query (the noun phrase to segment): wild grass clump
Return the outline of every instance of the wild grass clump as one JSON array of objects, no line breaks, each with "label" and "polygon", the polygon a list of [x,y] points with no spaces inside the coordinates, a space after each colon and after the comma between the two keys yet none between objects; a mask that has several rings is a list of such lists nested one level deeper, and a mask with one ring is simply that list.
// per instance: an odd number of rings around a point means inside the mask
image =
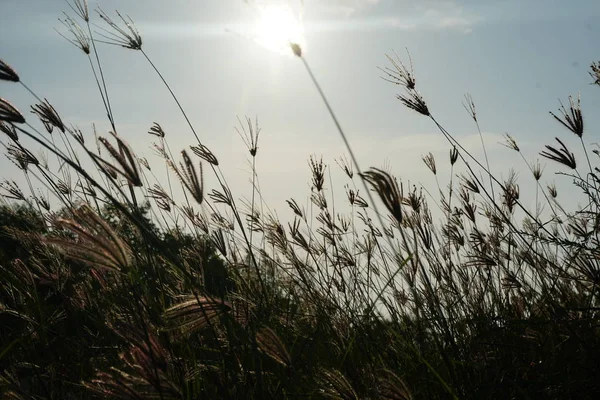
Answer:
[{"label": "wild grass clump", "polygon": [[[238,132],[248,147],[252,168],[252,200],[241,206],[220,167],[217,155],[200,141],[181,103],[142,46],[142,38],[131,19],[97,12],[105,27],[98,34],[91,29],[93,17],[84,0],[74,0],[64,22],[69,39],[88,60],[112,131],[107,138],[68,124],[48,100],[41,100],[9,65],[0,60],[0,78],[4,84],[21,84],[32,96],[31,115],[26,116],[5,100],[0,98],[0,125],[6,157],[22,171],[24,186],[6,178],[0,185],[5,204],[0,208],[0,397],[14,399],[115,398],[119,399],[274,398],[384,399],[509,398],[585,399],[600,391],[599,267],[599,211],[597,149],[587,152],[581,102],[570,99],[553,117],[580,141],[586,161],[577,161],[568,137],[557,138],[558,145],[540,146],[540,155],[561,168],[588,205],[572,210],[565,209],[555,185],[543,182],[544,170],[539,161],[530,163],[515,139],[507,135],[506,146],[521,156],[535,194],[535,210],[524,206],[520,185],[513,171],[503,180],[491,173],[474,101],[467,95],[465,107],[480,133],[486,161],[478,160],[439,122],[419,91],[411,60],[409,69],[396,55],[387,57],[392,66],[382,69],[385,79],[400,87],[399,102],[431,122],[448,142],[448,160],[425,154],[422,159],[437,181],[436,197],[425,198],[432,191],[406,184],[381,167],[361,170],[338,121],[298,44],[291,44],[294,54],[303,61],[351,154],[336,161],[345,175],[346,208],[334,208],[325,177],[330,165],[316,157],[310,157],[311,187],[308,210],[289,198],[289,219],[280,221],[262,200],[256,168],[260,127],[257,120],[239,120]],[[159,161],[139,157],[117,129],[97,44],[106,42],[139,51],[172,95],[197,142],[175,155],[169,145],[170,132],[148,120],[149,138]],[[166,168],[167,183],[157,180],[151,168]],[[451,170],[449,183],[437,182],[441,169]],[[203,174],[214,174],[216,186],[207,188]],[[598,85],[598,64],[593,63],[590,74]],[[45,152],[34,152],[24,143],[33,143]],[[50,168],[47,158],[57,159],[55,168]]]}]

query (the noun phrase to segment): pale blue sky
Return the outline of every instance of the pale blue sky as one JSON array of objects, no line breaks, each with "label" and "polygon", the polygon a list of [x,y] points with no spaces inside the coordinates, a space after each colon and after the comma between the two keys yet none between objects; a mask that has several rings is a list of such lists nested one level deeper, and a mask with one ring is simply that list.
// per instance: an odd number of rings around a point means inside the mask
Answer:
[{"label": "pale blue sky", "polygon": [[[304,0],[304,18],[307,44],[306,57],[328,96],[364,168],[381,165],[387,157],[394,173],[406,180],[419,181],[434,190],[433,180],[419,157],[430,150],[438,157],[439,169],[445,169],[448,146],[429,120],[405,108],[394,98],[398,88],[381,80],[377,66],[386,66],[385,53],[396,50],[405,61],[405,46],[411,51],[419,89],[438,121],[477,154],[480,148],[475,128],[461,104],[465,92],[473,94],[494,170],[505,174],[510,167],[522,168],[514,154],[497,144],[506,131],[515,137],[530,160],[557,135],[577,149],[577,141],[549,116],[568,95],[581,93],[588,142],[597,142],[595,127],[599,126],[600,89],[590,85],[589,64],[599,59],[600,0]],[[174,88],[202,139],[217,155],[232,186],[242,188],[238,196],[249,195],[247,153],[234,129],[237,115],[257,116],[263,129],[259,143],[258,170],[265,196],[274,209],[283,210],[283,200],[293,196],[303,201],[309,190],[308,155],[319,154],[335,168],[333,158],[344,154],[342,142],[299,60],[275,54],[244,38],[257,16],[242,0],[165,0],[125,1],[106,0],[90,3],[90,7],[100,4],[108,13],[117,8],[134,19],[144,40],[144,48]],[[62,0],[0,0],[0,57],[15,68],[25,83],[53,104],[65,121],[79,125],[92,143],[92,120],[105,132],[108,126],[86,57],[54,31],[62,10],[69,10]],[[119,131],[135,148],[152,159],[147,130],[155,120],[163,126],[174,151],[195,143],[170,97],[140,53],[105,45],[99,46]],[[33,100],[19,85],[0,83],[0,96],[8,99],[25,113]],[[14,172],[2,158],[3,178],[10,178]],[[529,177],[522,174],[522,192],[532,185]],[[545,177],[551,180],[555,166],[549,165]],[[335,186],[341,193],[343,181]]]}]

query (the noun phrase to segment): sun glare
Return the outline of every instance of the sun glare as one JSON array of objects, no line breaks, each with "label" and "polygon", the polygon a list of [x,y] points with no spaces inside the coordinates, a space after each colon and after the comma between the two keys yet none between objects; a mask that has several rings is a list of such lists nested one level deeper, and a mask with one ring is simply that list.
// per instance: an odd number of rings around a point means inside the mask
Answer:
[{"label": "sun glare", "polygon": [[295,43],[303,47],[305,43],[303,28],[290,7],[284,6],[276,6],[272,5],[264,8],[255,28],[255,40],[261,45],[270,50],[286,55],[293,55],[290,44]]}]

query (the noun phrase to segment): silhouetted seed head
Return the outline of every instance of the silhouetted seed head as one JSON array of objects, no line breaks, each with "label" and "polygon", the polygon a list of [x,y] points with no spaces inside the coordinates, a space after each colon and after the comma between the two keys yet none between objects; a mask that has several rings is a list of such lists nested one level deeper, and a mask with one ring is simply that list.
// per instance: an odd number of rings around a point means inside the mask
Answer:
[{"label": "silhouetted seed head", "polygon": [[572,169],[576,169],[576,161],[573,153],[569,152],[567,148],[561,140],[557,138],[555,138],[558,142],[562,148],[557,149],[548,145],[545,146],[547,150],[540,153],[540,155],[544,157],[562,164]]},{"label": "silhouetted seed head", "polygon": [[378,67],[385,75],[382,79],[395,84],[403,86],[408,90],[414,90],[416,85],[411,57],[407,48],[407,52],[409,59],[410,70],[403,64],[398,55],[394,52],[395,59],[386,53],[386,57],[391,64],[393,68],[386,67],[382,68]]},{"label": "silhouetted seed head", "polygon": [[43,103],[31,105],[32,113],[38,116],[48,133],[52,133],[55,127],[64,133],[66,129],[65,126],[60,117],[52,105],[45,98]]},{"label": "silhouetted seed head", "polygon": [[165,137],[165,133],[161,126],[158,123],[154,122],[148,133],[151,135],[157,136],[158,137],[163,138]]},{"label": "silhouetted seed head", "polygon": [[252,157],[256,157],[258,141],[261,130],[258,124],[258,120],[256,117],[254,127],[251,120],[249,117],[245,117],[245,121],[248,129],[247,131],[245,127],[238,115],[237,119],[240,127],[235,127],[235,129],[238,133],[246,145]]},{"label": "silhouetted seed head", "polygon": [[540,180],[543,172],[543,170],[538,159],[533,165],[532,169],[532,173],[534,177],[535,180],[538,181]]},{"label": "silhouetted seed head", "polygon": [[71,128],[67,128],[67,129],[75,139],[76,141],[82,145],[86,144],[85,143],[84,137],[82,132],[81,129],[78,128],[72,125]]},{"label": "silhouetted seed head", "polygon": [[431,171],[435,176],[437,173],[435,159],[432,153],[431,152],[426,155],[421,157],[423,158],[422,159],[426,165]]},{"label": "silhouetted seed head", "polygon": [[99,156],[93,155],[92,156],[103,168],[113,179],[115,174],[121,174],[132,186],[141,187],[143,185],[137,164],[137,159],[129,146],[119,137],[115,134],[111,132],[116,139],[118,144],[118,151],[105,137],[99,137],[98,140],[116,161],[121,168],[120,169],[100,158]]},{"label": "silhouetted seed head", "polygon": [[371,170],[359,175],[370,184],[377,193],[392,216],[401,224],[403,220],[403,215],[401,206],[401,202],[403,197],[401,192],[395,179],[386,172],[376,168],[371,168]]},{"label": "silhouetted seed head", "polygon": [[351,179],[353,178],[353,173],[352,164],[349,162],[345,156],[344,156],[337,160],[336,161],[336,162],[348,177]]},{"label": "silhouetted seed head", "polygon": [[572,96],[569,96],[569,110],[567,111],[564,106],[562,102],[559,101],[561,105],[559,111],[562,117],[562,118],[551,112],[550,113],[553,117],[565,127],[575,134],[581,138],[583,134],[584,128],[584,124],[580,104],[580,95],[577,99],[577,104],[575,104]]},{"label": "silhouetted seed head", "polygon": [[12,140],[16,142],[19,140],[16,128],[12,125],[8,123],[1,121],[0,122],[0,132],[2,132],[6,134]]},{"label": "silhouetted seed head", "polygon": [[216,166],[220,165],[217,159],[214,155],[205,145],[201,144],[197,146],[192,146],[190,147],[191,149],[197,156],[211,164]]},{"label": "silhouetted seed head", "polygon": [[315,190],[319,192],[323,189],[324,183],[324,173],[326,167],[321,158],[318,162],[312,155],[309,160],[309,164],[312,174],[312,185]]},{"label": "silhouetted seed head", "polygon": [[547,186],[548,192],[552,198],[556,198],[557,196],[557,190],[554,184],[550,184]]},{"label": "silhouetted seed head", "polygon": [[24,194],[19,187],[15,181],[4,180],[4,181],[0,183],[0,187],[5,193],[1,193],[2,197],[6,199],[22,200],[26,199]]},{"label": "silhouetted seed head", "polygon": [[589,73],[590,75],[594,80],[593,84],[599,85],[600,87],[600,62],[595,62],[591,64]]},{"label": "silhouetted seed head", "polygon": [[119,46],[134,50],[142,50],[142,39],[134,24],[133,20],[128,16],[126,20],[117,10],[116,13],[125,25],[127,27],[123,28],[119,27],[102,9],[98,8],[97,11],[98,15],[112,28],[112,32],[103,28],[99,28],[103,31],[98,34],[107,40],[100,42]]},{"label": "silhouetted seed head", "polygon": [[228,230],[233,230],[234,228],[234,224],[217,212],[211,214],[211,221],[215,226]]},{"label": "silhouetted seed head", "polygon": [[353,206],[358,206],[356,207],[364,208],[368,207],[368,203],[359,195],[359,191],[357,190],[355,191],[352,189],[347,185],[345,185],[346,192],[349,203]]},{"label": "silhouetted seed head", "polygon": [[70,185],[60,179],[59,178],[56,184],[56,185],[58,192],[62,194],[63,195],[68,196],[71,194],[71,190]]},{"label": "silhouetted seed head", "polygon": [[322,191],[318,191],[320,192],[313,192],[311,195],[311,202],[317,206],[320,210],[326,209],[327,207],[327,200],[325,196]]},{"label": "silhouetted seed head", "polygon": [[204,199],[202,165],[200,161],[199,166],[199,173],[197,173],[193,163],[185,150],[181,152],[183,159],[183,163],[180,162],[178,169],[171,160],[168,160],[169,165],[177,175],[184,186],[198,203],[201,205]]},{"label": "silhouetted seed head", "polygon": [[301,218],[304,218],[304,214],[301,209],[300,207],[294,199],[289,199],[291,200],[286,200],[287,203],[294,213],[295,214]]},{"label": "silhouetted seed head", "polygon": [[159,184],[155,184],[153,188],[148,189],[148,198],[154,199],[158,207],[163,210],[168,212],[171,211],[171,204],[174,204],[173,200],[170,197],[163,189]]},{"label": "silhouetted seed head", "polygon": [[474,180],[467,176],[463,175],[461,177],[462,182],[466,189],[467,189],[474,193],[480,193],[480,190],[475,180]]},{"label": "silhouetted seed head", "polygon": [[408,90],[407,94],[401,95],[397,95],[397,99],[398,99],[407,107],[416,111],[421,114],[426,116],[430,116],[430,113],[426,104],[424,100],[420,94],[415,90]]},{"label": "silhouetted seed head", "polygon": [[3,121],[11,123],[25,123],[25,119],[21,113],[10,103],[6,100],[0,97],[0,121]]},{"label": "silhouetted seed head", "polygon": [[470,203],[464,203],[463,206],[464,211],[467,216],[471,222],[475,223],[476,218],[477,214],[476,215],[477,205]]},{"label": "silhouetted seed head", "polygon": [[254,210],[254,211],[246,216],[246,219],[248,223],[249,227],[250,230],[254,232],[264,232],[264,227],[262,221],[260,217],[260,213],[258,210]]},{"label": "silhouetted seed head", "polygon": [[57,30],[58,34],[60,35],[76,47],[82,50],[85,54],[90,55],[90,50],[91,40],[78,23],[73,19],[69,16],[65,14],[65,20],[59,19],[59,20],[67,30],[74,38],[69,38]]},{"label": "silhouetted seed head", "polygon": [[504,146],[515,151],[520,152],[520,149],[517,144],[513,137],[507,133],[504,135],[505,139],[505,143],[502,143]]},{"label": "silhouetted seed head", "polygon": [[18,75],[14,69],[4,62],[5,61],[0,60],[0,80],[4,80],[14,82],[19,82],[20,79]]},{"label": "silhouetted seed head", "polygon": [[151,171],[151,168],[147,159],[143,157],[138,157],[138,161],[140,165],[144,166],[148,171]]},{"label": "silhouetted seed head", "polygon": [[417,224],[417,232],[422,242],[424,247],[428,250],[431,249],[432,245],[433,245],[431,229],[430,229],[429,225],[421,224]]},{"label": "silhouetted seed head", "polygon": [[457,147],[453,147],[450,151],[450,159],[451,165],[454,165],[456,163],[459,154],[457,149],[455,148]]},{"label": "silhouetted seed head", "polygon": [[216,203],[221,203],[229,206],[233,206],[233,198],[231,194],[231,193],[227,187],[223,185],[222,187],[223,193],[220,192],[214,189],[212,191],[209,195],[212,200]]},{"label": "silhouetted seed head", "polygon": [[478,122],[477,117],[475,105],[471,95],[469,94],[465,94],[465,103],[463,103],[463,106],[468,113],[475,122]]},{"label": "silhouetted seed head", "polygon": [[508,179],[507,179],[502,186],[503,192],[503,203],[507,206],[509,213],[513,213],[514,207],[517,203],[519,199],[519,187],[516,182],[516,173],[511,169]]},{"label": "silhouetted seed head", "polygon": [[290,46],[292,51],[294,55],[298,57],[302,57],[302,50],[301,46],[297,43],[290,43]]},{"label": "silhouetted seed head", "polygon": [[19,144],[12,144],[12,143],[6,146],[7,151],[6,155],[8,159],[15,163],[18,167],[24,171],[26,171],[29,165],[30,164],[35,165],[39,165],[38,159],[28,150]]},{"label": "silhouetted seed head", "polygon": [[413,186],[412,190],[408,194],[408,196],[402,198],[402,204],[409,206],[417,213],[419,213],[423,202],[422,190],[417,192],[416,186]]},{"label": "silhouetted seed head", "polygon": [[72,10],[76,13],[76,15],[83,19],[85,22],[89,22],[89,11],[88,7],[87,0],[73,0],[73,4],[67,1],[67,3]]},{"label": "silhouetted seed head", "polygon": [[223,257],[227,257],[227,248],[223,234],[223,233],[222,229],[216,229],[218,230],[213,230],[211,234],[211,241],[217,250],[221,253]]},{"label": "silhouetted seed head", "polygon": [[50,211],[50,205],[48,199],[46,199],[38,190],[38,195],[34,197],[34,198],[37,204],[42,208],[47,211]]}]

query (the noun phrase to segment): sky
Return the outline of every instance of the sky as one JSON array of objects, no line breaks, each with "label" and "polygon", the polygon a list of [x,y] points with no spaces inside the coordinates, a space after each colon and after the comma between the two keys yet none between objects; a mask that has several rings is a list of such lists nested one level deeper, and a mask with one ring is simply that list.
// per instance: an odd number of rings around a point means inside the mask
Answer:
[{"label": "sky", "polygon": [[[431,151],[437,159],[440,182],[445,185],[448,179],[448,144],[430,120],[404,107],[395,97],[400,88],[382,80],[378,68],[389,65],[384,55],[395,51],[406,64],[410,52],[418,88],[436,119],[478,158],[483,156],[476,127],[463,107],[464,93],[472,94],[493,172],[504,177],[512,167],[520,174],[522,196],[530,196],[534,185],[518,155],[502,146],[504,132],[513,135],[528,160],[533,160],[555,136],[564,140],[582,161],[578,139],[548,115],[570,96],[580,94],[587,129],[583,138],[589,144],[597,142],[595,127],[600,126],[600,88],[590,85],[589,64],[600,59],[597,39],[600,35],[600,2],[594,0],[307,0],[290,4],[301,15],[305,41],[304,56],[321,85],[341,123],[363,169],[388,165],[397,177],[435,192],[435,180],[420,158]],[[259,10],[274,1],[262,0],[252,6],[241,0],[181,0],[161,1],[106,0],[89,3],[112,14],[114,8],[133,18],[143,38],[143,47],[174,90],[202,140],[216,155],[237,198],[249,198],[251,173],[248,152],[235,129],[238,116],[258,118],[261,132],[256,163],[262,192],[268,206],[286,215],[285,199],[293,198],[304,204],[310,192],[309,155],[321,156],[330,165],[334,195],[341,195],[346,182],[334,160],[347,153],[336,128],[300,60],[268,50],[254,41],[252,34],[261,18]],[[92,122],[103,135],[109,128],[86,56],[55,31],[65,33],[58,20],[64,10],[73,14],[62,0],[0,0],[0,58],[15,68],[24,83],[51,102],[66,123],[78,125],[93,147]],[[139,52],[99,43],[99,49],[118,130],[137,153],[157,162],[150,147],[153,137],[146,134],[153,122],[161,123],[171,148],[178,152],[196,141],[159,78]],[[28,110],[34,99],[19,85],[0,81],[0,97],[6,98],[32,120]],[[547,166],[542,180],[563,185],[566,178],[553,175],[559,168],[542,160]],[[4,157],[0,161],[3,179],[23,179]],[[158,179],[164,183],[164,165],[154,167]],[[573,194],[565,191],[566,201],[573,201]],[[214,182],[207,176],[207,186],[214,188]]]}]

